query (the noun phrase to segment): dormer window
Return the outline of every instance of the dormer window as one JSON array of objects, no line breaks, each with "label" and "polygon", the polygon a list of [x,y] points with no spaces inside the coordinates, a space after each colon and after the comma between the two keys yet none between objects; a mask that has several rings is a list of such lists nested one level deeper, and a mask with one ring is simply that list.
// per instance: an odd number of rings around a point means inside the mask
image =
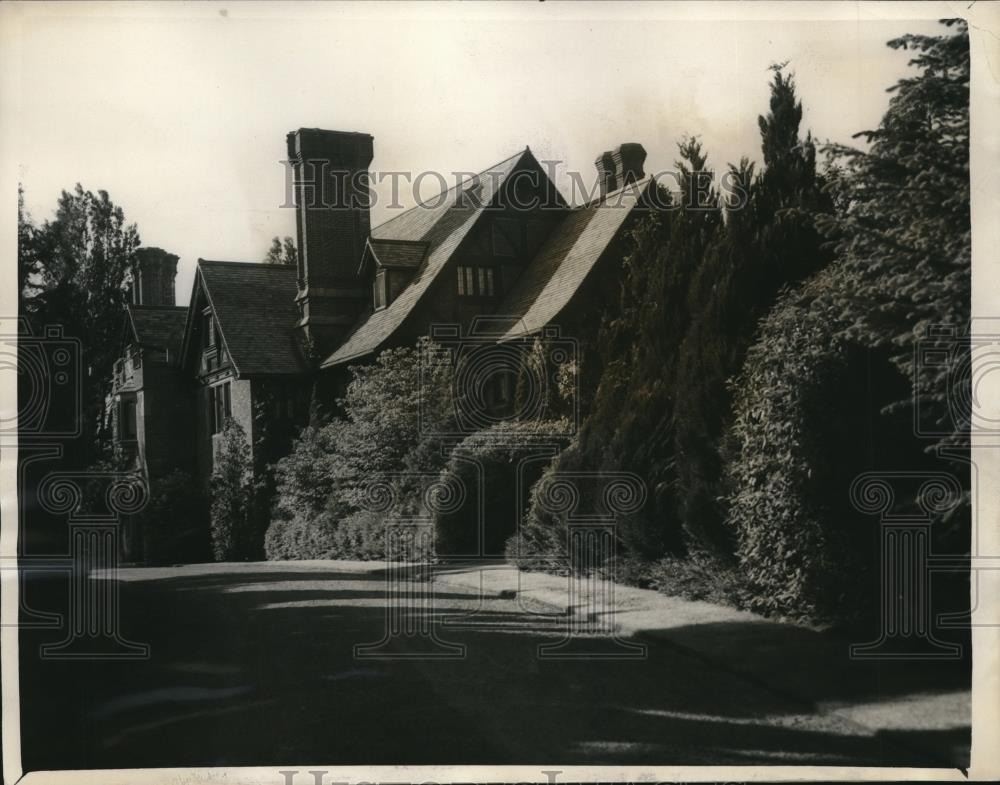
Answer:
[{"label": "dormer window", "polygon": [[388,300],[387,283],[388,283],[386,270],[382,269],[376,274],[373,285],[373,293],[374,309],[377,310],[384,308],[388,305]]}]

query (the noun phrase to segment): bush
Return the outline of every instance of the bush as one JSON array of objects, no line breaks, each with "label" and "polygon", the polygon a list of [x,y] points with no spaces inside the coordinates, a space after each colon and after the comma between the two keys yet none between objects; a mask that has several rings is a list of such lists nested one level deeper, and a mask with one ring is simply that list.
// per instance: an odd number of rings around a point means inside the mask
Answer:
[{"label": "bush", "polygon": [[297,515],[289,519],[277,518],[272,521],[265,535],[265,555],[268,560],[296,560],[337,558],[338,547],[335,537],[336,521],[330,513],[324,512],[314,516]]},{"label": "bush", "polygon": [[235,420],[229,419],[224,427],[210,483],[210,508],[212,552],[216,561],[249,560],[260,558],[263,552],[264,528],[262,524],[267,503],[261,498],[259,478],[254,475],[250,450],[245,431]]},{"label": "bush", "polygon": [[307,521],[323,512],[342,474],[339,468],[339,449],[345,425],[342,420],[336,420],[322,427],[305,427],[293,444],[292,451],[273,466],[275,489],[274,516],[276,520],[290,521],[298,516]]},{"label": "bush", "polygon": [[[736,532],[738,556],[760,610],[792,613],[818,619],[851,617],[869,611],[878,594],[873,561],[878,554],[877,525],[846,504],[852,478],[865,469],[939,471],[948,466],[927,452],[938,446],[968,447],[968,421],[949,419],[953,365],[943,363],[928,370],[915,365],[915,343],[931,325],[943,323],[960,332],[969,319],[971,285],[968,171],[968,39],[964,21],[948,20],[955,34],[944,36],[903,36],[888,45],[913,51],[920,74],[899,81],[878,130],[861,133],[871,143],[867,152],[835,146],[827,180],[837,210],[819,224],[839,255],[836,262],[794,293],[786,295],[764,321],[734,389],[736,455],[729,468],[730,522]],[[953,510],[933,530],[936,543],[964,553],[968,546],[967,511]],[[948,423],[952,433],[920,443],[913,437],[913,404],[939,428]],[[959,482],[967,488],[968,469],[956,460]],[[945,340],[940,348],[961,354],[968,349]],[[913,494],[896,499],[900,507],[912,506]]]},{"label": "bush", "polygon": [[144,555],[146,563],[159,565],[210,560],[212,555],[205,511],[205,500],[191,475],[181,470],[176,470],[151,482],[150,497],[146,507],[137,515],[144,540]]},{"label": "bush", "polygon": [[[274,464],[275,498],[268,535],[267,558],[384,558],[384,547],[376,544],[385,527],[367,521],[363,514],[365,481],[378,475],[403,473],[436,475],[445,463],[441,440],[433,434],[454,429],[432,426],[454,416],[452,409],[451,369],[427,341],[415,347],[382,351],[371,365],[351,366],[352,379],[342,400],[338,402],[343,414],[321,426],[305,428],[295,441],[291,453]],[[404,502],[400,514],[421,514],[421,495],[413,483],[401,478],[392,480],[395,495]],[[332,540],[334,530],[342,530],[338,543]],[[316,533],[308,533],[315,521]]]},{"label": "bush", "polygon": [[[339,521],[332,512],[326,511],[310,518],[302,515],[287,519],[277,519],[272,521],[265,538],[266,557],[270,560],[346,559],[378,561],[386,559],[386,529],[393,519],[382,514],[365,511],[353,513]],[[393,557],[406,560],[431,558],[433,553],[430,540],[431,527],[414,527],[414,533],[428,535],[406,543],[402,549],[394,549]]]},{"label": "bush", "polygon": [[457,486],[454,504],[445,502],[434,514],[436,548],[438,555],[479,554],[503,555],[506,541],[514,532],[517,521],[525,511],[529,492],[551,459],[551,452],[538,449],[548,447],[563,448],[566,442],[567,423],[561,422],[501,423],[467,437],[455,447],[441,476],[446,485]]},{"label": "bush", "polygon": [[[750,607],[751,601],[750,590],[740,570],[727,561],[721,559],[706,551],[693,550],[683,558],[668,556],[648,566],[641,574],[642,585],[668,595],[681,597],[685,599],[703,601],[730,606],[742,609]],[[629,582],[637,582],[634,578]]]},{"label": "bush", "polygon": [[[944,469],[914,436],[909,412],[890,405],[907,394],[910,384],[892,363],[888,351],[859,346],[845,336],[845,327],[836,314],[836,303],[843,301],[843,270],[835,265],[798,292],[789,294],[763,323],[758,342],[751,349],[743,372],[733,385],[737,392],[734,434],[738,449],[730,466],[730,522],[736,534],[738,559],[752,592],[752,606],[759,611],[796,615],[819,621],[847,619],[874,612],[878,596],[878,522],[852,508],[848,494],[853,479],[866,470],[921,471]],[[912,502],[901,488],[898,504]],[[948,529],[936,526],[936,535]]]},{"label": "bush", "polygon": [[337,552],[336,558],[366,560],[382,560],[390,558],[406,561],[431,559],[434,555],[431,525],[404,526],[399,536],[390,539],[391,553],[387,552],[387,533],[394,520],[378,513],[363,511],[354,514],[343,520],[334,533]]},{"label": "bush", "polygon": [[[604,502],[605,485],[600,478],[610,479],[621,470],[615,456],[604,456],[604,461],[595,465],[590,461],[594,458],[581,449],[578,440],[564,450],[544,471],[533,487],[521,537],[508,543],[508,558],[525,567],[530,563],[537,565],[566,564],[569,512],[553,509],[549,502],[557,499],[559,491],[550,484],[559,482],[560,475],[574,475],[580,473],[595,478],[591,483],[574,483],[579,498],[574,511],[575,515],[605,515],[614,512],[617,541],[616,552],[624,557],[651,561],[662,554],[664,525],[658,528],[650,525],[650,510],[658,486],[650,487],[646,479],[647,500],[640,508],[628,513],[615,512],[607,508]],[[611,554],[591,552],[592,563],[602,564]]]}]

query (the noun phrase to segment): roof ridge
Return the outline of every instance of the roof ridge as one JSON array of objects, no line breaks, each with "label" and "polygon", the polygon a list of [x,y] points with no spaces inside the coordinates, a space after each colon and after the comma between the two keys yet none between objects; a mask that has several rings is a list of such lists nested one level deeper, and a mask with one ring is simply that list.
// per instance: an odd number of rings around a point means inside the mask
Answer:
[{"label": "roof ridge", "polygon": [[[372,231],[381,228],[394,221],[406,215],[415,209],[423,207],[427,204],[444,196],[461,186],[465,181],[461,181],[430,198],[422,202],[418,202],[413,206],[373,227]],[[491,171],[509,162],[514,159],[530,153],[530,149],[526,146],[525,148],[512,155],[493,164],[474,174],[476,178]]]},{"label": "roof ridge", "polygon": [[391,238],[370,238],[370,241],[374,243],[394,244],[428,245],[430,241],[424,240],[415,240]]},{"label": "roof ridge", "polygon": [[[215,304],[208,284],[200,268],[203,262],[207,261],[199,258],[198,263],[199,268],[197,272],[201,277],[202,289],[204,293],[215,319],[215,323],[222,341],[223,347],[236,373],[238,379],[240,375],[240,369],[236,359],[233,355],[223,329],[222,325],[222,321],[219,317],[217,308]],[[225,262],[223,264],[239,264],[241,263]],[[186,321],[185,334],[187,333],[188,325]],[[191,314],[189,312],[188,319],[189,323]]]},{"label": "roof ridge", "polygon": [[212,260],[199,258],[197,262],[199,266],[205,264],[216,265],[239,266],[250,266],[260,268],[297,270],[295,265],[281,264],[273,264],[265,262],[246,262],[227,260]]}]

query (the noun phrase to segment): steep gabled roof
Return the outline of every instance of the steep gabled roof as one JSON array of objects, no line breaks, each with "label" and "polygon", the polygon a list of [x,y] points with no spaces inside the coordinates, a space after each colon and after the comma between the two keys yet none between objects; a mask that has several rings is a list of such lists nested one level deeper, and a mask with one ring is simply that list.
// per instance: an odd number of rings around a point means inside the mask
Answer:
[{"label": "steep gabled roof", "polygon": [[428,247],[428,243],[424,241],[392,240],[384,240],[371,239],[368,245],[375,260],[380,266],[385,267],[413,269],[418,268],[426,254]]},{"label": "steep gabled roof", "polygon": [[322,362],[321,367],[331,367],[376,351],[404,321],[433,282],[497,194],[503,182],[526,159],[534,161],[530,151],[526,148],[515,155],[481,172],[472,184],[476,191],[475,198],[459,198],[471,185],[467,182],[460,183],[423,204],[410,209],[374,228],[371,233],[373,243],[383,241],[427,242],[427,253],[409,285],[386,308],[366,313],[343,344]]},{"label": "steep gabled roof", "polygon": [[500,340],[513,338],[533,333],[556,320],[618,234],[628,217],[633,214],[653,180],[648,177],[609,194],[605,198],[575,209],[556,227],[510,290],[496,313],[511,318],[511,326]]},{"label": "steep gabled roof", "polygon": [[427,254],[427,243],[423,241],[403,240],[376,240],[369,237],[365,247],[365,253],[361,260],[361,269],[364,270],[370,259],[381,267],[392,267],[397,269],[416,270]]},{"label": "steep gabled roof", "polygon": [[[198,277],[215,314],[224,345],[239,375],[297,374],[307,369],[297,347],[292,329],[298,319],[296,267],[288,265],[198,260]],[[194,319],[189,319],[188,332],[192,329]]]},{"label": "steep gabled roof", "polygon": [[164,351],[169,362],[174,363],[178,362],[184,333],[187,311],[185,306],[154,306],[129,304],[127,308],[127,317],[131,326],[131,330],[137,342],[144,348]]}]

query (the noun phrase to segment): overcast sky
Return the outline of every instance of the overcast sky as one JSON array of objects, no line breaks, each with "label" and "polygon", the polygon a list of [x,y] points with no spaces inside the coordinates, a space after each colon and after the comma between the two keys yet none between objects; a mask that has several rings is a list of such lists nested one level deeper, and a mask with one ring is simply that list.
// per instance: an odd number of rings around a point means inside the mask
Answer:
[{"label": "overcast sky", "polygon": [[[820,139],[849,142],[852,133],[876,126],[888,102],[887,88],[906,72],[907,53],[890,50],[884,42],[905,32],[936,32],[940,26],[930,21],[880,21],[860,13],[854,21],[818,22],[741,21],[713,22],[669,20],[659,7],[643,3],[624,15],[614,8],[547,3],[497,7],[455,4],[422,9],[394,4],[375,6],[198,6],[136,11],[122,6],[100,19],[86,12],[27,15],[21,22],[19,157],[29,210],[37,221],[50,216],[60,191],[79,181],[88,189],[105,189],[139,228],[143,242],[179,254],[178,300],[187,303],[196,258],[260,261],[274,235],[295,234],[292,210],[283,209],[285,132],[303,126],[369,132],[376,138],[373,170],[477,171],[529,145],[540,159],[556,159],[592,180],[594,156],[624,141],[639,141],[648,149],[647,172],[672,166],[678,139],[685,133],[700,135],[716,167],[744,156],[759,158],[757,115],[767,111],[769,64],[789,60],[804,107],[803,129]],[[389,217],[381,205],[373,213],[373,224]]]}]

